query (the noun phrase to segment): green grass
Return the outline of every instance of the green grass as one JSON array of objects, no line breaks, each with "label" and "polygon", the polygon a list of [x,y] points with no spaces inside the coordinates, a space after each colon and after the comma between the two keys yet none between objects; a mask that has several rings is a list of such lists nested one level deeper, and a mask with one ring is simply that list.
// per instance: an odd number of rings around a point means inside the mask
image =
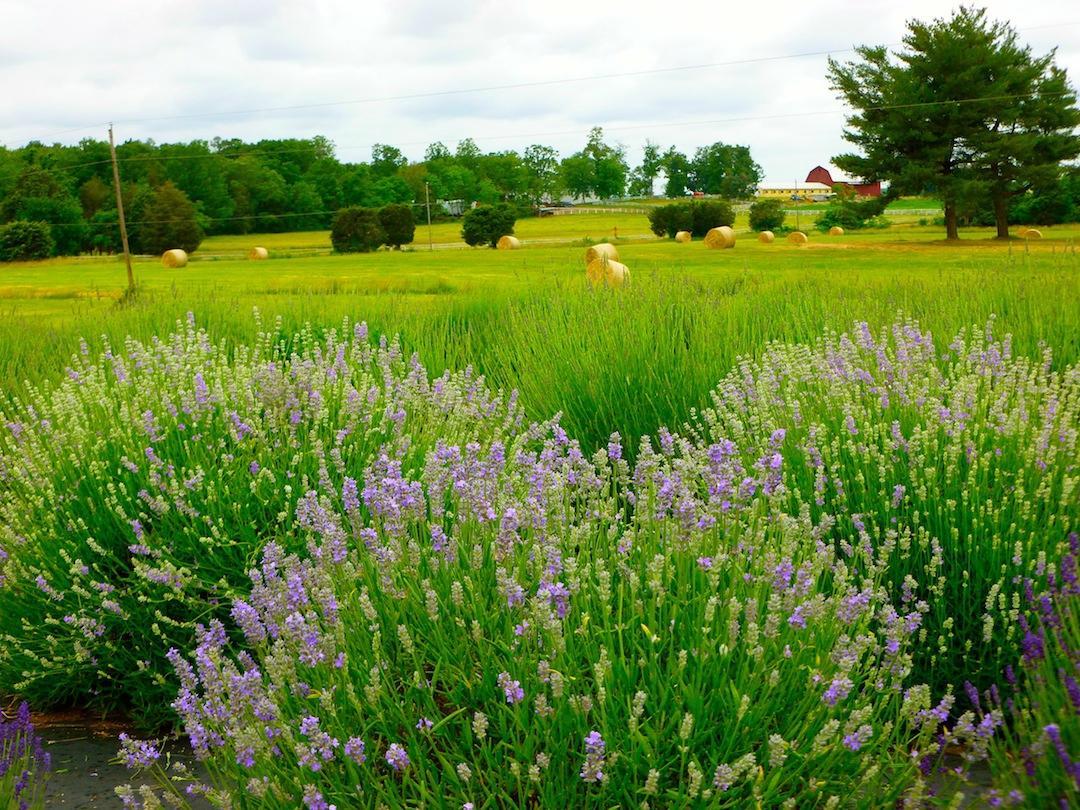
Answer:
[{"label": "green grass", "polygon": [[[631,287],[618,296],[589,290],[583,276],[581,245],[547,245],[509,252],[478,249],[388,252],[350,256],[323,255],[258,262],[228,258],[192,262],[183,270],[167,270],[151,259],[135,263],[142,295],[133,306],[115,303],[124,279],[122,263],[112,258],[7,265],[0,273],[0,389],[12,393],[57,377],[82,336],[106,335],[117,345],[129,334],[144,340],[167,329],[190,310],[218,336],[247,341],[252,335],[251,308],[258,307],[267,319],[282,317],[282,332],[337,323],[345,316],[368,320],[374,330],[397,334],[436,371],[472,364],[498,386],[518,388],[530,413],[562,412],[582,442],[597,445],[616,429],[631,443],[660,424],[681,424],[740,354],[757,355],[769,340],[810,340],[826,328],[846,329],[855,319],[886,324],[899,312],[915,317],[942,338],[995,314],[1000,330],[1012,332],[1017,350],[1034,357],[1047,344],[1061,364],[1080,358],[1077,268],[1073,242],[1080,228],[1049,228],[1043,241],[998,243],[987,229],[966,232],[959,246],[937,241],[937,229],[901,226],[835,238],[813,234],[809,248],[760,244],[745,232],[734,251],[709,251],[699,241],[685,246],[658,239],[620,244],[620,254],[633,272]],[[311,234],[275,235],[282,246],[310,244]],[[545,228],[560,224],[548,218],[526,222]],[[263,234],[251,240],[272,244]]]}]

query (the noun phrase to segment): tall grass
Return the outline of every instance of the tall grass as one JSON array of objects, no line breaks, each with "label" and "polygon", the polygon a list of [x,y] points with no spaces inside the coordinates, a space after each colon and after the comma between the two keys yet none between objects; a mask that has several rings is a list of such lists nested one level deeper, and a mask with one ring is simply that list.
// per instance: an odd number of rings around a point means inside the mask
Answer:
[{"label": "tall grass", "polygon": [[498,388],[516,389],[530,414],[562,413],[566,427],[589,449],[602,446],[613,429],[621,433],[633,453],[638,439],[662,424],[679,426],[708,401],[708,390],[743,356],[758,357],[769,341],[810,341],[827,329],[842,329],[859,319],[876,330],[902,311],[938,336],[951,336],[965,326],[996,316],[998,332],[1011,334],[1015,353],[1038,358],[1048,346],[1058,367],[1080,360],[1080,267],[1072,254],[970,260],[949,270],[906,269],[902,261],[853,271],[830,263],[815,267],[715,271],[636,269],[632,287],[617,294],[592,290],[576,275],[531,280],[524,285],[471,287],[465,283],[445,289],[422,285],[408,292],[378,292],[369,287],[342,285],[311,289],[297,286],[276,290],[149,291],[132,306],[77,306],[61,325],[14,317],[0,321],[0,392],[21,393],[55,379],[85,337],[105,336],[116,346],[129,336],[143,341],[170,328],[190,311],[217,337],[238,345],[254,340],[256,328],[251,311],[258,306],[267,324],[279,318],[284,339],[310,324],[317,330],[338,325],[344,317],[366,320],[376,333],[400,334],[405,351],[418,351],[433,372],[472,366]]}]

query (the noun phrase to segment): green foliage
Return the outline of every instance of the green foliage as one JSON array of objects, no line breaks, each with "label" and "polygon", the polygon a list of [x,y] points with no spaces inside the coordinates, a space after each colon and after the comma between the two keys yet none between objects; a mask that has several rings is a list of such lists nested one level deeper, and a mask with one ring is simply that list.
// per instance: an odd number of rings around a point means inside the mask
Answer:
[{"label": "green foliage", "polygon": [[133,217],[129,240],[132,251],[137,253],[158,255],[169,249],[179,248],[190,253],[197,249],[204,236],[195,207],[185,194],[170,182],[166,182],[153,193],[152,199],[138,209],[138,218]]},{"label": "green foliage", "polygon": [[850,190],[843,190],[831,199],[823,214],[815,222],[815,228],[824,232],[837,225],[847,230],[857,230],[867,228],[885,228],[890,226],[890,222],[882,214],[888,203],[888,199],[884,197],[858,200]]},{"label": "green foliage", "polygon": [[783,201],[775,199],[762,199],[754,202],[749,208],[749,225],[752,230],[758,232],[767,230],[778,231],[783,228],[785,218],[784,205]]},{"label": "green foliage", "polygon": [[666,236],[673,239],[677,232],[684,230],[691,231],[693,224],[693,219],[690,206],[684,203],[674,203],[650,208],[648,215],[651,231],[658,236]]},{"label": "green foliage", "polygon": [[490,206],[479,206],[467,212],[463,219],[461,235],[467,245],[474,246],[487,244],[494,249],[498,240],[504,235],[513,235],[516,215],[512,207],[505,204]]},{"label": "green foliage", "polygon": [[749,148],[745,146],[733,146],[718,142],[711,145],[698,148],[690,165],[691,181],[694,190],[731,199],[743,199],[752,197],[763,176],[762,168],[752,159]]},{"label": "green foliage", "polygon": [[844,64],[829,60],[829,81],[856,113],[848,118],[845,137],[861,151],[833,158],[842,170],[869,179],[889,179],[891,195],[932,192],[943,200],[947,237],[957,239],[958,207],[964,198],[977,193],[992,202],[1000,236],[1007,235],[1007,199],[1058,174],[1061,162],[1080,154],[1080,139],[1074,129],[1080,121],[1075,92],[1068,84],[1064,72],[1053,65],[1052,54],[1038,59],[1017,43],[1015,32],[1007,24],[987,22],[985,10],[962,7],[947,19],[909,22],[902,52],[894,58],[884,46],[857,48],[858,60]]},{"label": "green foliage", "polygon": [[379,221],[385,234],[385,244],[398,248],[413,241],[415,232],[415,224],[412,207],[408,205],[398,204],[389,204],[378,210]]},{"label": "green foliage", "polygon": [[703,237],[713,228],[721,226],[732,226],[735,221],[735,212],[733,206],[725,200],[694,200],[688,205],[691,215],[691,233],[696,237]]},{"label": "green foliage", "polygon": [[55,247],[48,222],[17,220],[0,226],[0,261],[18,261],[44,259],[52,255]]},{"label": "green foliage", "polygon": [[615,147],[604,143],[602,127],[594,127],[590,132],[585,148],[564,160],[561,165],[563,184],[573,197],[584,198],[590,195],[603,199],[619,197],[625,194],[628,170],[623,146]]},{"label": "green foliage", "polygon": [[658,236],[666,235],[673,238],[679,230],[686,230],[696,237],[704,237],[712,228],[724,225],[731,226],[735,220],[735,212],[730,203],[722,200],[695,200],[689,203],[683,202],[654,207],[648,214],[651,230]]},{"label": "green foliage", "polygon": [[386,240],[386,234],[383,230],[377,209],[358,207],[349,207],[340,211],[336,214],[332,225],[330,238],[335,252],[340,253],[370,252],[379,248]]}]

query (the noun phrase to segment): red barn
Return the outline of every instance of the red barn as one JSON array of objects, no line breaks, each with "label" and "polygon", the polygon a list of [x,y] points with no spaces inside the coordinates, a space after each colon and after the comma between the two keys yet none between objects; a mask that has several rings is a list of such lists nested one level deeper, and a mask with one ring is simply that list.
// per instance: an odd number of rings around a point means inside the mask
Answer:
[{"label": "red barn", "polygon": [[859,182],[844,180],[834,180],[828,169],[819,165],[810,171],[805,182],[815,182],[822,183],[831,187],[840,186],[853,189],[858,197],[881,197],[881,181],[869,182]]}]

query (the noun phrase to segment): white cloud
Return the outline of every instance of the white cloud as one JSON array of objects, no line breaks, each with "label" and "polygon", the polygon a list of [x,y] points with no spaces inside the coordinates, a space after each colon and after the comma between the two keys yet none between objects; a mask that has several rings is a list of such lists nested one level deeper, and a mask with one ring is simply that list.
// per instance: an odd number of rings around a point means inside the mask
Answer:
[{"label": "white cloud", "polygon": [[[35,0],[0,0],[0,142],[16,144],[69,129],[114,119],[120,139],[151,137],[160,142],[214,137],[301,137],[324,133],[339,145],[343,160],[367,159],[372,142],[394,143],[416,159],[430,141],[475,137],[483,149],[518,149],[539,140],[567,153],[581,147],[590,126],[601,125],[637,159],[645,139],[686,150],[718,140],[748,144],[769,178],[787,182],[846,148],[841,137],[842,115],[767,117],[840,109],[826,83],[824,55],[545,86],[252,114],[224,115],[230,111],[316,104],[798,54],[835,48],[839,58],[854,44],[897,43],[907,17],[929,18],[949,12],[939,1],[783,3],[688,2],[639,12],[628,3],[558,0],[365,3],[331,1],[261,2],[254,0],[114,0],[107,5]],[[987,2],[992,17],[1011,21],[1037,53],[1058,47],[1058,61],[1076,82],[1080,72],[1080,29],[1057,2]],[[100,125],[46,139],[68,142],[105,135]],[[746,119],[695,127],[675,124],[716,119]]]}]

